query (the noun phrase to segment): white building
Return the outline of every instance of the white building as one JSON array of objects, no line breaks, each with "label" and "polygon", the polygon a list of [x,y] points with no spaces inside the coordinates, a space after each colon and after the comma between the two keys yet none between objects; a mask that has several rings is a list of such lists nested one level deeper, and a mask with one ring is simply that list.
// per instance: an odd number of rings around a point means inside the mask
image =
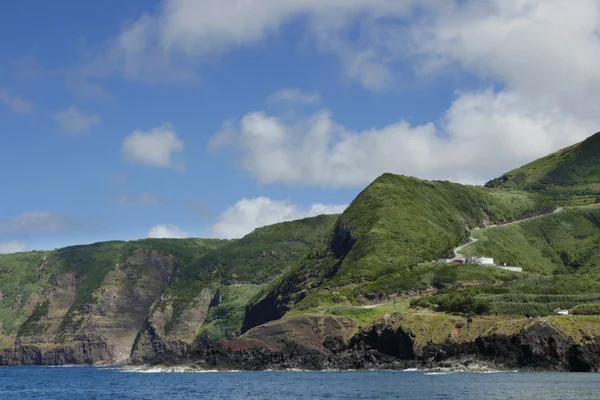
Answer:
[{"label": "white building", "polygon": [[567,310],[561,310],[556,313],[559,315],[569,315],[569,311]]},{"label": "white building", "polygon": [[478,264],[490,265],[494,265],[494,258],[480,257],[475,259],[475,263]]}]

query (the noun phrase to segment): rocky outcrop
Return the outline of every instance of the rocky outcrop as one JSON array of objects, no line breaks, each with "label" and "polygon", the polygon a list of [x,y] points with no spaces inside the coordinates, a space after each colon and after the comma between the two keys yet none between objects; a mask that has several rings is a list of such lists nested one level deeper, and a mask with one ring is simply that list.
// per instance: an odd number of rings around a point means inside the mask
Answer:
[{"label": "rocky outcrop", "polygon": [[351,232],[349,227],[340,225],[336,227],[331,243],[331,249],[334,253],[335,257],[339,259],[345,257],[350,251],[356,242],[357,238],[353,236]]},{"label": "rocky outcrop", "polygon": [[482,367],[513,370],[564,371],[585,372],[600,371],[600,337],[582,346],[551,325],[543,322],[537,323],[514,335],[499,335],[481,336],[472,341],[461,343],[449,341],[437,344],[431,343],[417,350],[412,333],[391,323],[382,321],[351,335],[356,325],[351,319],[343,317],[304,316],[287,318],[253,329],[239,339],[212,343],[195,343],[193,347],[185,348],[185,357],[159,357],[145,362],[156,364],[186,364],[207,369],[238,369],[253,370],[298,368],[303,369],[365,369],[438,368],[469,369]]},{"label": "rocky outcrop", "polygon": [[174,304],[174,298],[164,294],[152,307],[150,312],[146,318],[143,329],[138,334],[132,348],[131,355],[132,362],[143,363],[158,359],[162,362],[167,362],[172,359],[185,358],[192,347],[192,343],[196,338],[199,330],[204,323],[208,315],[209,308],[216,303],[215,296],[209,288],[205,288],[188,304]]},{"label": "rocky outcrop", "polygon": [[63,346],[43,346],[23,345],[17,344],[11,348],[7,348],[0,351],[0,365],[7,366],[63,365],[71,365],[114,364],[114,358],[106,342],[87,341],[83,340],[81,341],[75,341]]},{"label": "rocky outcrop", "polygon": [[430,344],[423,349],[423,362],[426,367],[454,367],[475,362],[484,362],[508,369],[523,369],[553,371],[594,372],[600,371],[600,338],[596,338],[593,342],[585,345],[578,344],[572,338],[568,337],[551,325],[543,322],[511,336],[501,335],[482,336],[471,342],[460,344],[455,343],[435,344]]},{"label": "rocky outcrop", "polygon": [[356,322],[348,317],[341,317],[314,315],[303,315],[272,322],[253,329],[238,339],[218,342],[195,343],[193,348],[187,348],[184,357],[174,357],[174,352],[168,352],[144,363],[159,364],[186,364],[209,369],[236,369],[253,370],[276,369],[310,369],[314,370],[331,369],[396,368],[404,368],[415,365],[416,361],[412,348],[413,342],[409,333],[383,325],[375,325],[354,335],[357,328]]}]

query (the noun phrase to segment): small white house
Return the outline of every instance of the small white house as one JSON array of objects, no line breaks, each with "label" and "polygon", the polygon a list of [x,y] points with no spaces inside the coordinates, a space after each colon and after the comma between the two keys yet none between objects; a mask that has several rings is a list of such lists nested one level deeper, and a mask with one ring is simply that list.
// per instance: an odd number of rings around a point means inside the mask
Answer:
[{"label": "small white house", "polygon": [[556,313],[559,315],[569,315],[569,311],[567,310],[561,310]]},{"label": "small white house", "polygon": [[494,265],[494,258],[480,257],[475,259],[475,263],[478,264],[490,265]]},{"label": "small white house", "polygon": [[440,259],[436,262],[441,263],[449,263],[452,261],[449,259]]}]

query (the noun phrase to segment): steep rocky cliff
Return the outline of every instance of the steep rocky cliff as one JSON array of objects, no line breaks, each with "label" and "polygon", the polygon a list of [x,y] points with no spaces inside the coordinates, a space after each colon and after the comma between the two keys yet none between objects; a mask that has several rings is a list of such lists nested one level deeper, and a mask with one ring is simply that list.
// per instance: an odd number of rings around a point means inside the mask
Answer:
[{"label": "steep rocky cliff", "polygon": [[[147,247],[148,242],[110,242],[110,243],[70,248],[39,254],[39,263],[10,263],[11,257],[0,258],[0,268],[7,269],[16,266],[37,277],[36,285],[21,285],[17,279],[1,281],[4,307],[1,311],[4,318],[2,338],[4,349],[0,351],[0,365],[114,364],[123,362],[129,357],[133,343],[151,306],[172,281],[175,271],[184,262],[185,254],[172,255]],[[221,245],[218,241],[196,242],[191,248],[199,255]],[[168,243],[157,241],[159,249]],[[12,299],[12,304],[5,306]]]}]

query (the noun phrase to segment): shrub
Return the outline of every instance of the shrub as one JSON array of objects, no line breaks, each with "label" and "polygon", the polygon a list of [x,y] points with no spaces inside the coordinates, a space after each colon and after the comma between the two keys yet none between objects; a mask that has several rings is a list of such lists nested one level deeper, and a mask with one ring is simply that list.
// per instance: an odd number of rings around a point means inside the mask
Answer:
[{"label": "shrub", "polygon": [[600,315],[600,304],[595,303],[593,304],[581,304],[574,307],[570,310],[570,313],[574,315]]}]

